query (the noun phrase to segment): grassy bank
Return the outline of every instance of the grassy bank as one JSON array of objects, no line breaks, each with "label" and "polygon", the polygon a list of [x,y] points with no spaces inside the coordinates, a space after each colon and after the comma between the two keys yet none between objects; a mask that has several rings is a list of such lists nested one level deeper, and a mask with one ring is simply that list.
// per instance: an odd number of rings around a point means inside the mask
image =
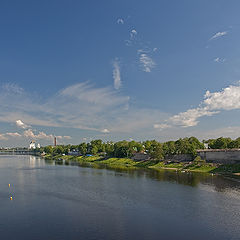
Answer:
[{"label": "grassy bank", "polygon": [[54,160],[58,162],[64,161],[66,165],[71,162],[77,162],[80,164],[86,164],[94,166],[101,165],[105,165],[109,167],[116,168],[143,168],[158,169],[162,169],[180,171],[202,172],[207,173],[221,174],[236,175],[240,175],[240,164],[232,164],[224,165],[216,164],[201,162],[179,163],[166,163],[163,161],[156,161],[152,160],[144,161],[134,161],[128,158],[106,158],[99,156],[74,156],[64,155],[66,156],[58,155],[54,156],[50,155],[45,155],[45,160]]}]

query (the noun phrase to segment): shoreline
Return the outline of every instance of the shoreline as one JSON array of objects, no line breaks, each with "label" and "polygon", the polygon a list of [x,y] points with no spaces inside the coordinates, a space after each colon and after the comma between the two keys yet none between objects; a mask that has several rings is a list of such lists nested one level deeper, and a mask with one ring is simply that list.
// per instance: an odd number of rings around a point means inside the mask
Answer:
[{"label": "shoreline", "polygon": [[240,179],[240,164],[228,164],[222,165],[224,164],[202,163],[195,162],[173,163],[167,164],[163,161],[153,160],[139,161],[135,161],[129,158],[106,158],[99,156],[86,156],[54,155],[56,156],[48,155],[42,157],[47,160],[53,160],[57,162],[62,163],[61,162],[67,165],[71,162],[74,162],[82,164],[86,164],[90,166],[96,165],[101,166],[106,166],[114,168],[136,169],[140,169],[142,168],[147,169],[164,170],[184,172],[193,172],[206,173],[216,175],[221,175],[233,178],[234,179]]}]

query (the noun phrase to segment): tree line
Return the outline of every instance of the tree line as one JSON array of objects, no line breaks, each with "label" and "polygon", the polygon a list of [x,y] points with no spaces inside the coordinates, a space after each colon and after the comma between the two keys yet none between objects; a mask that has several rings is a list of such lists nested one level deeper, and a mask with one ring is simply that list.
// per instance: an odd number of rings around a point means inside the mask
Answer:
[{"label": "tree line", "polygon": [[141,142],[133,141],[125,141],[111,142],[113,141],[104,142],[100,139],[92,141],[88,143],[83,142],[78,145],[59,145],[55,147],[49,146],[43,147],[38,151],[53,155],[62,154],[67,154],[71,151],[78,151],[82,155],[90,154],[95,156],[96,154],[103,155],[109,157],[115,157],[119,158],[132,157],[134,153],[143,152],[149,154],[152,159],[163,159],[169,156],[180,154],[189,154],[195,157],[198,149],[205,149],[204,144],[207,144],[209,149],[219,149],[236,148],[240,148],[240,138],[233,140],[230,138],[225,138],[221,137],[216,139],[203,140],[201,143],[196,137],[191,137],[187,138],[181,138],[175,141],[169,141],[162,143],[155,140],[149,140]]}]

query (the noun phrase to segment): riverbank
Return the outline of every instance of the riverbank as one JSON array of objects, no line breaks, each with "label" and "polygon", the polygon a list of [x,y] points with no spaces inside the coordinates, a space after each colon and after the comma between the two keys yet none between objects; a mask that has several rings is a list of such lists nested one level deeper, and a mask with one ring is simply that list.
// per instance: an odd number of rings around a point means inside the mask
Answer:
[{"label": "riverbank", "polygon": [[194,162],[196,161],[191,162],[171,163],[167,163],[163,161],[150,160],[144,161],[135,161],[129,158],[106,158],[99,156],[74,156],[64,155],[66,156],[58,155],[53,156],[51,155],[46,155],[43,157],[47,160],[54,160],[59,163],[63,163],[68,164],[71,162],[76,162],[80,164],[86,164],[90,166],[94,166],[105,165],[109,167],[116,168],[142,168],[157,169],[161,169],[185,172],[199,172],[204,173],[219,174],[235,176],[239,177],[240,173],[240,164],[217,164],[201,162]]}]

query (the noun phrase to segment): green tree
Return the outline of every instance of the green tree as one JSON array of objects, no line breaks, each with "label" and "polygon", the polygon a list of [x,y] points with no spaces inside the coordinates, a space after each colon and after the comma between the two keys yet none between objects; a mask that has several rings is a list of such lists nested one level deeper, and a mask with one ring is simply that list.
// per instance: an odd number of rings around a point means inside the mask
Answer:
[{"label": "green tree", "polygon": [[87,151],[87,144],[84,142],[80,144],[79,143],[78,148],[79,152],[83,155],[86,155]]},{"label": "green tree", "polygon": [[51,146],[48,146],[44,147],[44,152],[48,154],[52,154],[53,152],[53,147]]}]

